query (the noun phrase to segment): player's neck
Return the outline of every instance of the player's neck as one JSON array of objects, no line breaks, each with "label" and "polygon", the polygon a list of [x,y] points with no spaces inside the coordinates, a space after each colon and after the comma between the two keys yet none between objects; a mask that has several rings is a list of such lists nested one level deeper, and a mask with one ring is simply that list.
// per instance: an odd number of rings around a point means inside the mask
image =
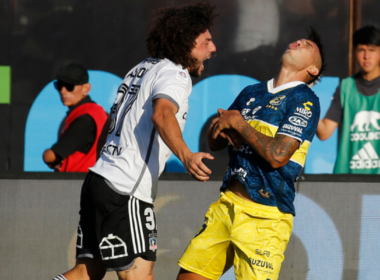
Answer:
[{"label": "player's neck", "polygon": [[276,87],[280,86],[287,83],[292,82],[298,81],[305,82],[307,78],[307,72],[306,75],[304,71],[295,71],[291,69],[288,69],[284,67],[282,67],[278,73],[274,78],[273,86]]}]

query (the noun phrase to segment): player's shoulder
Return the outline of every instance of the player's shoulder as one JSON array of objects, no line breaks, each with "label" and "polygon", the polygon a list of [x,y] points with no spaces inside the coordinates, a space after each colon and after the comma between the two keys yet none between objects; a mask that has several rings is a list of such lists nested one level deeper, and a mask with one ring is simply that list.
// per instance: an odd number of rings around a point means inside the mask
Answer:
[{"label": "player's shoulder", "polygon": [[168,59],[163,59],[160,64],[158,69],[157,70],[161,76],[166,75],[172,78],[176,78],[176,79],[184,82],[188,82],[192,80],[189,73],[187,69],[182,67],[181,65],[175,63]]},{"label": "player's shoulder", "polygon": [[243,94],[247,94],[252,93],[256,91],[260,91],[268,89],[267,88],[267,82],[265,81],[266,82],[261,82],[249,85],[245,87],[242,91]]},{"label": "player's shoulder", "polygon": [[308,99],[319,101],[319,97],[316,94],[313,89],[306,84],[300,84],[293,89],[293,94],[295,98]]}]

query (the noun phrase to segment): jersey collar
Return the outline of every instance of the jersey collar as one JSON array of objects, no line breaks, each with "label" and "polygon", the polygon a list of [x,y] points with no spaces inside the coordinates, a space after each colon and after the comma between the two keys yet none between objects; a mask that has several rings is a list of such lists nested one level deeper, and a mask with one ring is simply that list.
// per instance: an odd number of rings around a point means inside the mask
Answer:
[{"label": "jersey collar", "polygon": [[298,81],[290,82],[282,85],[275,88],[273,88],[273,86],[274,78],[273,78],[267,82],[268,93],[269,92],[275,94],[286,89],[292,88],[302,84],[306,84],[304,82]]}]

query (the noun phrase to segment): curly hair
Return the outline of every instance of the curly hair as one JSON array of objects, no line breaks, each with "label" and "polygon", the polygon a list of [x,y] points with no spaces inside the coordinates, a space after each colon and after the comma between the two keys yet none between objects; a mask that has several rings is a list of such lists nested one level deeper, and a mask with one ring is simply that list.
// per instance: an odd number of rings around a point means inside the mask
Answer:
[{"label": "curly hair", "polygon": [[156,17],[153,25],[148,35],[146,42],[147,49],[151,57],[156,58],[167,58],[173,61],[174,63],[182,65],[183,68],[191,67],[195,60],[195,59],[191,57],[191,52],[195,45],[195,41],[198,36],[211,28],[214,19],[217,15],[215,12],[215,6],[204,2],[180,7],[171,7],[159,9],[156,12]]}]

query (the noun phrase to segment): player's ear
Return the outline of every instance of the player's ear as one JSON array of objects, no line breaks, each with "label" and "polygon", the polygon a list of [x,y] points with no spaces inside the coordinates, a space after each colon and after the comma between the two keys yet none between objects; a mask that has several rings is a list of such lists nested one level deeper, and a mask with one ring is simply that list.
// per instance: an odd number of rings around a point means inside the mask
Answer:
[{"label": "player's ear", "polygon": [[312,76],[317,76],[319,74],[319,70],[315,65],[311,65],[313,66],[310,66],[307,70],[308,73]]}]

